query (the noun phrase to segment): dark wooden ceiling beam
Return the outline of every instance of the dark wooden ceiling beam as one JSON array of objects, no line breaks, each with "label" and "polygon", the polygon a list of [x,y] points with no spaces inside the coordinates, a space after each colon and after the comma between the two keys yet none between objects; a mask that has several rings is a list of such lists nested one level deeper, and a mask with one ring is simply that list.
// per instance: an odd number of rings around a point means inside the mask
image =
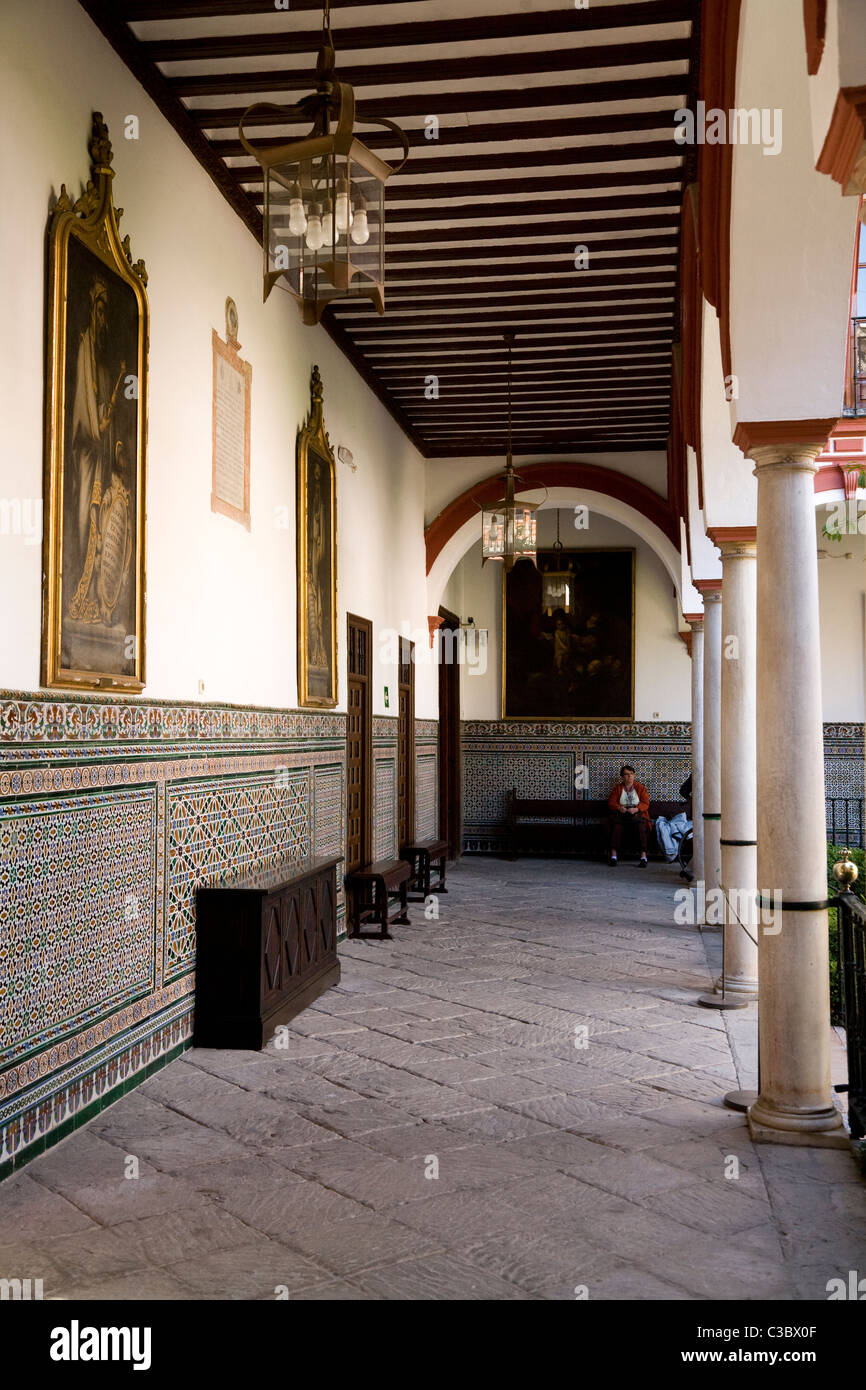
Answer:
[{"label": "dark wooden ceiling beam", "polygon": [[[559,46],[541,53],[520,51],[459,56],[426,60],[405,59],[389,63],[377,62],[360,64],[338,60],[336,77],[359,90],[368,87],[393,87],[438,82],[445,78],[451,91],[459,82],[611,68],[625,68],[635,63],[668,65],[688,62],[690,47],[688,38],[595,46]],[[171,90],[181,98],[279,91],[304,93],[314,86],[314,63],[300,63],[290,69],[250,71],[238,70],[198,75],[172,75],[165,77]],[[579,83],[571,86],[572,101],[591,102],[618,99],[614,96],[584,96]],[[675,77],[681,91],[687,84],[686,75]],[[436,108],[438,95],[428,96],[428,106]],[[594,83],[590,86],[614,88],[617,84]],[[390,109],[393,98],[388,97],[384,103]]]},{"label": "dark wooden ceiling beam", "polygon": [[[471,199],[477,203],[488,197],[532,194],[536,192],[565,191],[571,192],[644,187],[648,185],[673,185],[680,202],[682,198],[682,166],[668,170],[651,169],[612,173],[591,173],[577,174],[552,171],[548,174],[520,175],[509,178],[476,180],[461,182],[454,180],[435,182],[430,178],[418,183],[409,183],[402,177],[387,186],[389,207],[405,202]],[[263,186],[264,175],[259,165],[255,165],[249,173],[233,167],[232,172],[243,186],[253,190]],[[277,205],[288,202],[288,197],[271,194],[271,203]],[[670,192],[670,189],[660,188],[659,192]]]},{"label": "dark wooden ceiling beam", "polygon": [[[549,452],[611,454],[659,452],[663,451],[666,437],[666,432],[633,437],[600,439],[578,434],[541,436],[522,442],[521,448],[524,455],[530,455]],[[440,446],[424,455],[429,459],[445,461],[458,458],[465,458],[469,452],[474,457],[503,457],[504,451],[501,441],[481,442],[476,441],[470,451],[464,445]]]},{"label": "dark wooden ceiling beam", "polygon": [[[572,107],[578,103],[594,105],[601,101],[626,101],[641,97],[638,86],[651,84],[655,90],[644,93],[648,97],[670,96],[670,109],[622,114],[596,114],[551,120],[552,124],[566,134],[596,134],[651,130],[670,131],[671,152],[682,154],[684,148],[674,143],[673,113],[687,86],[686,76],[663,76],[649,79],[622,80],[614,83],[549,85],[545,87],[449,91],[432,94],[418,93],[359,101],[356,106],[356,120],[383,115],[395,120],[428,116],[432,104],[437,116],[475,112],[493,112],[525,108]],[[247,109],[247,105],[227,107],[186,107],[192,119],[203,129],[237,128]],[[480,143],[482,139],[470,126],[448,126],[445,138],[440,126],[440,140],[447,139],[448,143]],[[281,124],[272,112],[263,111],[248,118],[244,129]],[[369,141],[371,148],[394,147],[392,137]],[[500,126],[499,137],[518,138],[514,128]],[[423,129],[418,132],[419,142],[425,138]],[[279,84],[275,82],[269,90],[279,91]]]},{"label": "dark wooden ceiling beam", "polygon": [[[560,295],[531,295],[514,300],[512,304],[500,304],[485,296],[449,301],[446,306],[431,306],[430,312],[422,313],[430,302],[426,296],[404,301],[389,296],[388,322],[410,322],[421,325],[437,323],[437,314],[441,314],[441,325],[458,324],[470,318],[478,322],[477,308],[484,308],[483,323],[506,321],[513,313],[526,317],[526,311],[531,311],[531,316],[559,318],[590,312],[596,307],[606,312],[612,305],[627,310],[630,304],[640,302],[647,307],[672,301],[672,289],[618,289],[602,290],[571,303],[565,298],[565,291]],[[364,328],[374,326],[382,321],[376,310],[356,312],[341,309],[336,313],[339,320],[348,328]],[[447,314],[441,312],[447,306]]]},{"label": "dark wooden ceiling beam", "polygon": [[[670,139],[614,144],[573,145],[562,148],[524,149],[514,148],[518,140],[532,141],[541,138],[537,133],[522,135],[523,125],[509,125],[507,141],[502,139],[502,125],[483,127],[447,127],[443,145],[458,143],[452,139],[453,131],[476,132],[472,143],[489,144],[491,149],[472,154],[466,152],[456,155],[422,155],[422,151],[429,151],[434,143],[425,139],[423,130],[406,131],[411,151],[411,164],[406,168],[413,176],[436,177],[473,171],[605,162],[677,160],[676,170],[664,170],[681,178],[683,156],[680,147],[671,148]],[[260,174],[260,166],[252,162],[238,138],[215,135],[210,143],[222,157],[248,159],[248,164],[233,166],[233,171],[244,181],[249,181],[250,170]],[[286,141],[284,136],[264,138],[256,142],[265,148],[275,148]],[[383,135],[375,142],[365,130],[364,142],[372,148],[390,145],[390,139]],[[547,127],[551,122],[528,122],[530,131],[534,132],[540,123]]]},{"label": "dark wooden ceiling beam", "polygon": [[[568,279],[590,286],[592,277],[613,275],[615,267],[624,271],[650,269],[666,274],[676,273],[678,227],[672,227],[666,233],[645,237],[631,237],[616,244],[644,251],[643,256],[608,255],[611,245],[597,247],[596,258],[590,257],[590,269],[578,272],[574,267],[573,247],[570,255],[564,252],[561,240],[549,247],[540,242],[528,246],[519,263],[496,261],[496,247],[488,247],[476,253],[460,247],[455,252],[435,255],[437,262],[451,257],[453,264],[431,264],[434,251],[428,252],[426,262],[422,251],[400,253],[386,252],[386,305],[389,301],[391,288],[424,293],[424,283],[447,282],[435,285],[436,294],[450,292],[450,288],[475,293],[483,292],[488,280],[506,285],[521,281],[529,286],[539,283],[538,276],[562,277],[552,256],[558,253],[569,268]],[[517,248],[504,248],[497,254],[508,254]],[[628,284],[630,276],[624,275],[623,283]],[[420,262],[415,266],[408,265],[413,260]]]},{"label": "dark wooden ceiling beam", "polygon": [[[681,189],[647,193],[604,194],[598,197],[522,199],[505,206],[498,200],[488,201],[477,193],[472,202],[464,204],[440,204],[422,207],[404,203],[395,192],[385,200],[386,228],[397,242],[404,235],[398,228],[402,224],[429,223],[445,237],[450,233],[447,224],[481,218],[500,218],[510,214],[515,224],[524,219],[539,219],[566,215],[583,216],[591,212],[623,212],[652,210],[678,219],[682,200]],[[489,234],[532,234],[533,229],[522,226],[512,229],[497,223],[487,229]],[[275,216],[281,215],[280,204],[289,205],[287,199],[271,200]]]},{"label": "dark wooden ceiling beam", "polygon": [[455,281],[452,288],[445,286],[391,287],[388,296],[388,313],[401,312],[406,306],[440,308],[454,306],[458,311],[476,307],[495,308],[512,302],[518,306],[560,301],[559,296],[580,296],[573,302],[580,305],[590,299],[604,300],[630,294],[663,297],[672,291],[674,284],[673,270],[614,276],[609,275],[597,276],[583,284],[574,271],[571,277],[562,276],[532,281],[520,280],[487,286],[466,282]]},{"label": "dark wooden ceiling beam", "polygon": [[[247,15],[261,17],[263,10],[262,0],[116,0],[116,7],[121,17],[128,22],[175,21],[181,19],[204,19]],[[321,0],[291,0],[292,11],[312,11],[321,14],[322,8]],[[361,0],[332,0],[332,11],[352,8]],[[365,5],[393,4],[395,0],[364,0]],[[405,5],[421,4],[424,0],[402,0]]]},{"label": "dark wooden ceiling beam", "polygon": [[[332,31],[338,52],[404,47],[567,35],[583,40],[594,31],[624,27],[688,22],[694,14],[692,0],[658,0],[638,6],[601,5],[537,12],[436,20],[421,19],[404,23],[373,25],[332,24]],[[141,44],[150,62],[187,61],[233,57],[316,54],[321,40],[321,28],[311,28],[303,32],[293,31],[147,40]],[[189,4],[182,0],[119,0],[115,8],[125,21],[208,17],[213,14],[261,16],[266,10],[261,0],[213,0],[208,4]],[[321,2],[290,0],[292,11],[321,9]],[[367,0],[367,3],[393,3],[393,0]],[[339,16],[338,6],[333,2],[332,11]]]}]

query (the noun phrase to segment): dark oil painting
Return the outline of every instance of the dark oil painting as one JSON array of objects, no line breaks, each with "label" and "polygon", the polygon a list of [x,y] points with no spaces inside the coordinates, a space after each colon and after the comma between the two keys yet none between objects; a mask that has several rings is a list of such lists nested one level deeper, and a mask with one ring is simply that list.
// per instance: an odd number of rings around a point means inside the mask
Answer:
[{"label": "dark oil painting", "polygon": [[307,455],[306,486],[306,547],[307,567],[306,586],[307,696],[312,699],[327,700],[334,697],[334,673],[332,669],[333,580],[331,572],[332,559],[331,464],[311,447]]},{"label": "dark oil painting", "polygon": [[64,400],[64,440],[60,510],[62,551],[61,665],[64,669],[134,676],[136,671],[137,554],[138,436],[139,309],[134,290],[73,235],[68,240]]},{"label": "dark oil painting", "polygon": [[505,576],[504,603],[504,717],[534,719],[631,719],[633,715],[633,589],[634,550],[539,550],[536,565],[529,559],[519,560]]}]

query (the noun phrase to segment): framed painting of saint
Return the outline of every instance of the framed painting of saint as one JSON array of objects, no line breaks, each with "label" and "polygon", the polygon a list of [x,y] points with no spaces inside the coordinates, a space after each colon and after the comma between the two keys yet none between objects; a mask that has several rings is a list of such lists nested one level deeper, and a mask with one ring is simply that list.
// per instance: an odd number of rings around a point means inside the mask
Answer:
[{"label": "framed painting of saint", "polygon": [[311,387],[311,407],[308,420],[298,434],[296,467],[297,481],[298,688],[300,705],[333,708],[337,702],[336,589],[336,464],[323,420],[323,386],[318,367],[313,366]]},{"label": "framed painting of saint", "polygon": [[503,574],[503,658],[502,713],[504,718],[548,720],[632,720],[634,708],[634,549],[569,550],[561,548],[537,552],[537,565],[528,559],[518,560],[510,572]]},{"label": "framed painting of saint", "polygon": [[48,687],[141,691],[145,681],[145,476],[148,313],[144,262],[132,263],[128,236],[121,241],[112,195],[111,144],[101,115],[95,112],[89,146],[93,175],[81,197],[73,203],[63,185],[50,223],[47,356],[43,632],[42,681]]}]

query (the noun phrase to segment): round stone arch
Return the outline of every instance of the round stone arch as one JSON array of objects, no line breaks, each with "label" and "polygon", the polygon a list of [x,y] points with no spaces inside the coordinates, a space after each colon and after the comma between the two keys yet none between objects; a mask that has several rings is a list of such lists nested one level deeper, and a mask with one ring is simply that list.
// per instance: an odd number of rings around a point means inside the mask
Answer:
[{"label": "round stone arch", "polygon": [[[642,485],[622,475],[613,475],[653,500],[656,517],[649,516],[633,502],[600,490],[574,483],[557,483],[551,478],[543,508],[584,505],[599,515],[622,524],[647,544],[663,565],[681,600],[682,574],[680,550],[671,537],[673,526],[664,501]],[[480,539],[480,520],[479,501],[495,502],[502,493],[501,474],[474,487],[450,504],[428,529],[428,613],[436,614],[453,571],[467,553]],[[520,489],[520,496],[537,501],[541,489],[537,487]],[[522,469],[522,476],[529,480],[534,469]],[[472,511],[468,514],[464,503],[468,498]],[[450,513],[447,523],[438,525]],[[531,479],[534,483],[539,478],[536,473]]]}]

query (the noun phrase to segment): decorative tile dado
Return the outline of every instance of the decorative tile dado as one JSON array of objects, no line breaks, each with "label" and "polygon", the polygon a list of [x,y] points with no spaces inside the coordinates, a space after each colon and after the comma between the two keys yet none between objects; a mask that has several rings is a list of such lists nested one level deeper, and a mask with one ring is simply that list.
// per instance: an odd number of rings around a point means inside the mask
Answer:
[{"label": "decorative tile dado", "polygon": [[0,824],[0,1007],[3,1020],[0,1067],[43,1048],[65,1033],[149,993],[155,986],[156,787],[101,794],[95,792],[68,799],[44,798],[4,804]]},{"label": "decorative tile dado", "polygon": [[[199,883],[225,881],[250,867],[304,858],[315,842],[319,852],[341,852],[344,832],[345,716],[327,713],[127,700],[115,697],[0,693],[0,992],[5,1015],[0,1073],[0,1172],[27,1160],[178,1050],[188,1045],[194,986],[194,890]],[[338,926],[346,910],[339,894]]]},{"label": "decorative tile dado", "polygon": [[345,739],[345,715],[281,709],[155,701],[136,703],[117,697],[64,696],[61,701],[49,695],[4,691],[0,693],[0,763],[19,761],[24,754],[44,757],[47,749],[71,751],[84,758],[92,747],[104,755],[107,746],[117,753],[141,756],[156,751],[167,757],[187,744],[214,746],[235,745],[248,748],[251,743],[278,743]]},{"label": "decorative tile dado", "polygon": [[[594,800],[607,795],[623,761],[630,761],[656,799],[677,799],[679,788],[691,769],[691,725],[677,721],[596,723],[498,720],[494,721],[465,721],[462,725],[464,824],[464,849],[468,852],[497,853],[505,847],[506,792],[513,786],[523,798],[586,797]],[[824,725],[825,773],[829,823],[831,797],[855,799],[846,810],[849,825],[862,827],[863,767],[863,724],[849,723]],[[584,786],[575,786],[574,774],[579,766],[585,767]]]}]

